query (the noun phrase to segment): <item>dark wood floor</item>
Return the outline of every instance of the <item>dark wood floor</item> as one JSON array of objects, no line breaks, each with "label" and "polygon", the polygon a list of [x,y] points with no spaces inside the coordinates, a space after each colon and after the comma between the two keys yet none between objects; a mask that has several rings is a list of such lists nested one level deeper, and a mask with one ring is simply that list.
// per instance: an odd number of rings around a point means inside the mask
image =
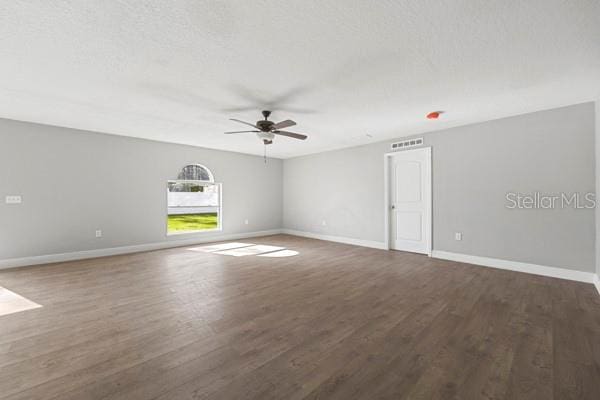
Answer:
[{"label": "dark wood floor", "polygon": [[377,250],[283,235],[245,240],[245,242],[287,246],[300,254],[289,258],[237,257],[199,252],[182,248],[44,266],[0,271],[0,284],[44,306],[36,309],[0,317],[0,399],[227,399],[578,399],[600,399],[600,297],[592,285],[443,261],[412,254]]}]

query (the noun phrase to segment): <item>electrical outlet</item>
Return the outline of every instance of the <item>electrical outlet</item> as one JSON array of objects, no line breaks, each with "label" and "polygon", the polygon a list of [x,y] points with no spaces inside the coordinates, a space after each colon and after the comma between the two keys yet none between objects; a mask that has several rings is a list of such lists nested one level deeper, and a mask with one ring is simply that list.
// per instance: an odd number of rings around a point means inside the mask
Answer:
[{"label": "electrical outlet", "polygon": [[245,219],[244,222],[245,225],[248,225],[249,224],[249,220],[247,219]]},{"label": "electrical outlet", "polygon": [[455,240],[460,241],[462,240],[462,233],[458,232],[456,232],[455,235]]},{"label": "electrical outlet", "polygon": [[95,237],[97,238],[101,238],[102,236],[102,230],[96,230],[95,233]]},{"label": "electrical outlet", "polygon": [[7,195],[5,198],[5,203],[8,204],[21,204],[22,202],[22,197],[19,195]]}]

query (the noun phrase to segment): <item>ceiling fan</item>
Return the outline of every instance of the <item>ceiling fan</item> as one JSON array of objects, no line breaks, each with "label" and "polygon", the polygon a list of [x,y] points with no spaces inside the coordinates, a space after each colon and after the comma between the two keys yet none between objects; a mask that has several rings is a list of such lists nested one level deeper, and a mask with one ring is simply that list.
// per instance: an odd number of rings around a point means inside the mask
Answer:
[{"label": "ceiling fan", "polygon": [[256,130],[240,131],[235,131],[225,132],[225,134],[248,133],[256,133],[259,138],[263,141],[264,145],[272,144],[275,135],[285,136],[301,140],[307,139],[307,135],[280,130],[282,129],[296,125],[296,122],[288,119],[277,123],[267,120],[271,113],[271,111],[265,110],[261,112],[265,120],[259,120],[254,124],[236,119],[231,118],[230,120],[253,127]]}]

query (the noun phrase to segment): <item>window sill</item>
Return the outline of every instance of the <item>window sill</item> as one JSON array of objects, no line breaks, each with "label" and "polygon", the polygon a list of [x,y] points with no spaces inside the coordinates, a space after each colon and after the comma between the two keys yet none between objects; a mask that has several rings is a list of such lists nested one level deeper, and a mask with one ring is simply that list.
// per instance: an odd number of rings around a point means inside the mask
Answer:
[{"label": "window sill", "polygon": [[176,236],[192,234],[208,233],[221,232],[223,228],[216,228],[214,229],[208,229],[189,231],[171,232],[167,232],[166,237],[172,236]]}]

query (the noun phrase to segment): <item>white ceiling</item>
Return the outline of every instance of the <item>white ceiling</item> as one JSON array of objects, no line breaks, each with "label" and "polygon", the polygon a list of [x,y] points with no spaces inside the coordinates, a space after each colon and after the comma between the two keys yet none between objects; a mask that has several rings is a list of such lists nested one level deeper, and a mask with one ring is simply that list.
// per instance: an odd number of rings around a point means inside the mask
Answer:
[{"label": "white ceiling", "polygon": [[[600,97],[600,0],[555,0],[455,1],[421,0],[255,1],[92,0],[57,1],[0,1],[0,117],[262,155],[262,143],[251,134],[223,135],[224,130],[244,130],[244,126],[227,120],[231,117],[256,122],[261,108],[273,108],[273,120],[294,119],[299,125],[288,130],[310,134],[306,142],[280,137],[268,150],[271,156],[285,158],[591,100]],[[426,120],[425,113],[436,110],[447,111],[439,121]]]}]

